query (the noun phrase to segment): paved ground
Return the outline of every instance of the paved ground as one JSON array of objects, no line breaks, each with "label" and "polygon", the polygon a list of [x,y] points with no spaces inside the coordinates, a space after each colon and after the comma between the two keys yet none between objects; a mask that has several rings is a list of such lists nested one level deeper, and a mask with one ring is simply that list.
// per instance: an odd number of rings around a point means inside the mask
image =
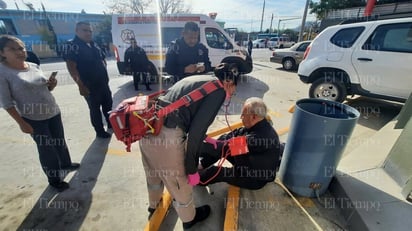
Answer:
[{"label": "paved ground", "polygon": [[[30,137],[21,133],[17,127],[4,110],[0,111],[0,157],[0,180],[2,187],[0,191],[0,228],[4,230],[142,230],[147,222],[147,197],[144,174],[142,167],[138,145],[134,144],[130,153],[125,152],[123,144],[114,139],[96,139],[88,118],[88,111],[85,101],[79,96],[76,85],[68,84],[56,87],[54,94],[61,108],[68,143],[73,161],[81,163],[81,168],[76,172],[69,174],[66,178],[72,188],[62,193],[58,193],[49,187],[39,165],[35,146]],[[238,89],[238,93],[228,108],[230,114],[227,119],[230,123],[239,121],[240,107],[244,99],[251,96],[263,97],[268,105],[276,129],[288,127],[292,116],[286,111],[297,99],[306,97],[307,85],[299,86],[301,89],[294,88],[299,82],[295,73],[283,73],[279,77],[277,64],[256,62],[254,72],[244,78]],[[313,225],[284,191],[274,183],[267,186],[261,195],[243,191],[241,205],[239,212],[240,224],[239,230],[314,230]],[[210,188],[196,187],[195,192],[196,203],[200,205],[206,203],[212,204],[213,209],[212,217],[192,230],[223,230],[224,217],[227,201],[227,185],[218,184]],[[319,201],[302,199],[302,204],[316,220],[328,230],[340,230],[344,223],[336,209],[329,209],[324,204],[331,198],[327,193]],[[118,77],[111,80],[111,87],[115,104],[122,99],[135,95],[130,78]],[[354,132],[355,142],[360,142],[378,129],[379,125],[372,126],[374,120],[381,120],[384,113],[380,111],[375,115],[369,115]],[[181,223],[171,209],[160,230],[181,230]],[[211,127],[210,131],[226,126],[226,118],[222,110]],[[376,108],[390,107],[389,114],[397,110],[397,105],[385,104]],[[255,223],[258,219],[253,216],[264,217],[264,222]],[[257,205],[264,197],[265,204]],[[280,138],[286,140],[287,134]]]}]

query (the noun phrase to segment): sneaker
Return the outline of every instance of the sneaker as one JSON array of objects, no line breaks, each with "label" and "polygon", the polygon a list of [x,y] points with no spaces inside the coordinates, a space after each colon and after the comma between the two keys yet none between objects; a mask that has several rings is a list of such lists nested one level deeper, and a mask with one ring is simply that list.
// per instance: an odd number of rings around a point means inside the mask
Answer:
[{"label": "sneaker", "polygon": [[69,184],[67,182],[61,181],[62,182],[50,183],[49,184],[50,186],[54,188],[58,191],[61,192],[69,188]]},{"label": "sneaker", "polygon": [[111,137],[111,134],[106,132],[98,132],[100,133],[96,133],[96,135],[98,138],[102,138],[106,139]]},{"label": "sneaker", "polygon": [[80,164],[78,163],[72,163],[72,164],[66,167],[64,167],[61,169],[69,171],[73,171],[77,170],[80,166]]},{"label": "sneaker", "polygon": [[197,208],[196,207],[196,212],[195,216],[193,220],[189,222],[183,222],[183,227],[184,229],[188,229],[190,228],[197,223],[204,220],[209,216],[211,209],[209,205],[203,205],[205,206],[201,206]]}]

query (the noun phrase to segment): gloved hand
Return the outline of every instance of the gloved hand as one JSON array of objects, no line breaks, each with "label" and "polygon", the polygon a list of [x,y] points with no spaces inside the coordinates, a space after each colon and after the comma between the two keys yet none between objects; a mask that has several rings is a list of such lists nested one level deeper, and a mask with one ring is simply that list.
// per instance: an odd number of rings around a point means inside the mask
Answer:
[{"label": "gloved hand", "polygon": [[210,137],[207,137],[203,140],[206,141],[208,143],[212,144],[213,145],[216,150],[217,148],[217,142],[219,141]]},{"label": "gloved hand", "polygon": [[188,184],[191,184],[189,185],[194,186],[200,183],[200,176],[198,172],[197,172],[193,174],[189,174],[188,177]]}]

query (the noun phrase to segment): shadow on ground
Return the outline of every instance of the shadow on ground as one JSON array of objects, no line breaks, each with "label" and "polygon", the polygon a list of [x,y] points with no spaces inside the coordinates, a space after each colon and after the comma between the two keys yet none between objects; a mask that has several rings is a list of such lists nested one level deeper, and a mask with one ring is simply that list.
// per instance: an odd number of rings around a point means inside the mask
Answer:
[{"label": "shadow on ground", "polygon": [[88,213],[93,199],[92,192],[105,159],[110,139],[95,139],[86,152],[81,162],[81,166],[73,176],[69,182],[70,188],[65,191],[58,193],[55,189],[48,187],[39,198],[30,212],[20,225],[17,230],[49,230],[51,226],[55,230],[59,230],[74,231],[79,230]]},{"label": "shadow on ground", "polygon": [[396,116],[398,115],[403,105],[403,104],[395,102],[388,101],[363,97],[359,97],[354,99],[348,99],[346,104],[358,110],[361,114],[358,121],[358,124],[367,127],[376,131],[380,129],[390,121]]},{"label": "shadow on ground", "polygon": [[[263,98],[264,94],[269,90],[269,86],[263,82],[249,75],[242,75],[239,80],[235,95],[232,98],[229,104],[227,106],[227,101],[221,109],[218,115],[224,115],[227,110],[228,115],[237,115],[241,114],[241,110],[244,102],[247,98],[252,97],[256,97]],[[141,94],[147,95],[158,91],[162,89],[167,89],[173,85],[169,82],[165,82],[161,85],[158,83],[150,85],[153,90],[149,91],[143,90],[135,91],[133,85],[133,81],[131,80],[121,85],[115,90],[113,90],[113,104],[114,108],[123,100]],[[143,85],[141,89],[144,89]],[[250,87],[253,86],[253,88]]]}]

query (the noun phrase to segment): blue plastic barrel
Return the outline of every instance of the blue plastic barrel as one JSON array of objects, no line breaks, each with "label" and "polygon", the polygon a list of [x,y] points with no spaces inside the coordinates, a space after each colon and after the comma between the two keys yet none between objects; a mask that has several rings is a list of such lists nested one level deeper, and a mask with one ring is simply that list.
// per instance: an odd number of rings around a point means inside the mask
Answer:
[{"label": "blue plastic barrel", "polygon": [[347,105],[337,102],[326,100],[309,98],[311,99],[303,99],[296,102],[295,110],[293,116],[290,130],[279,170],[279,177],[283,184],[293,192],[301,196],[312,197],[323,194],[327,189],[335,173],[342,154],[356,124],[360,114],[357,110]]}]

